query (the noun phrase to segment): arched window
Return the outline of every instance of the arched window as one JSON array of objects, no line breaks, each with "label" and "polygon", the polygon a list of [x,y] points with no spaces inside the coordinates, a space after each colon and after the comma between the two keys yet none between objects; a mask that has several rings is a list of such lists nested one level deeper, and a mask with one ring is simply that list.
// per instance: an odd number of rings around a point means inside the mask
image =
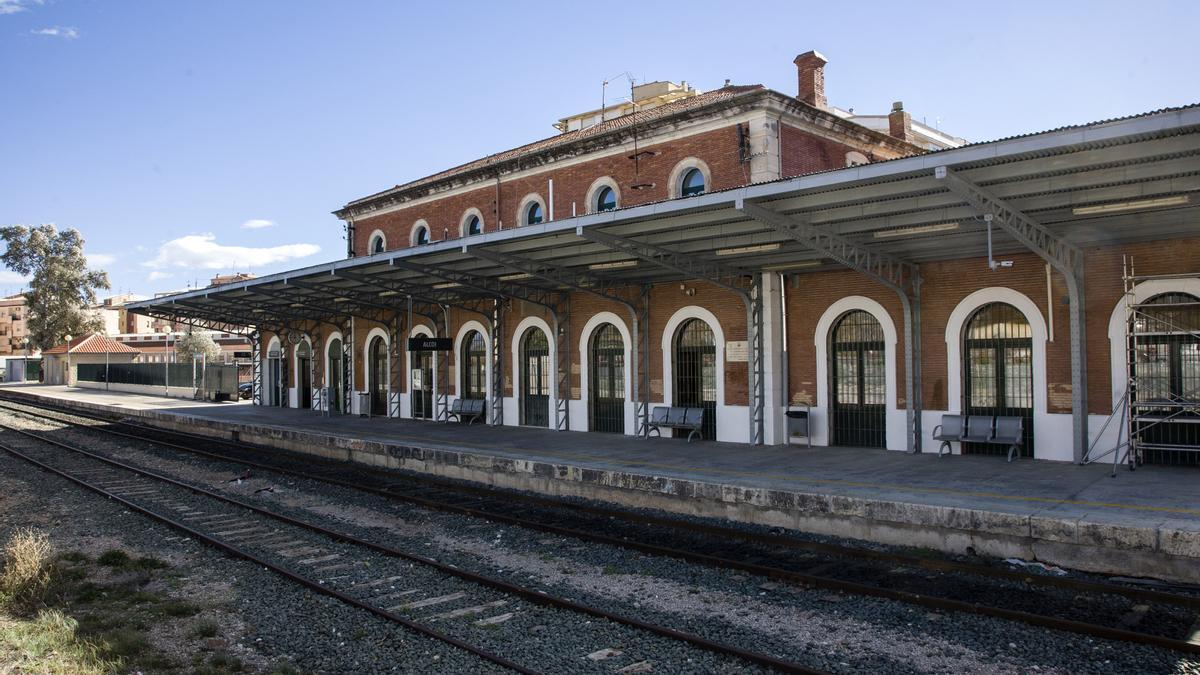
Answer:
[{"label": "arched window", "polygon": [[683,197],[703,194],[706,188],[704,176],[699,168],[690,168],[684,174],[681,183],[680,193]]},{"label": "arched window", "polygon": [[543,218],[543,213],[541,204],[535,201],[529,204],[525,212],[524,224],[529,225],[538,224],[542,222]]},{"label": "arched window", "polygon": [[370,254],[375,254],[385,252],[385,237],[381,234],[375,234],[370,240],[368,250]]},{"label": "arched window", "polygon": [[886,372],[884,334],[881,326],[874,316],[864,310],[852,310],[840,317],[831,332],[830,358],[832,367],[831,394],[832,407],[831,412],[832,440],[833,445],[882,448],[886,447]]},{"label": "arched window", "polygon": [[342,340],[335,338],[329,344],[327,352],[326,385],[330,390],[330,399],[328,404],[333,411],[345,413],[346,390],[348,389],[348,382],[346,378],[348,374]]},{"label": "arched window", "polygon": [[471,330],[463,340],[460,369],[462,373],[461,398],[468,399],[486,399],[486,371],[487,353],[484,338],[479,331]]},{"label": "arched window", "polygon": [[604,323],[593,334],[591,346],[590,419],[589,428],[593,431],[623,433],[625,416],[624,343],[619,330],[612,323]]},{"label": "arched window", "polygon": [[477,216],[472,215],[468,220],[464,228],[465,235],[469,236],[481,234],[483,230],[482,220]]},{"label": "arched window", "polygon": [[615,192],[611,187],[605,186],[597,192],[595,207],[595,212],[601,212],[613,210],[617,208],[617,197]]},{"label": "arched window", "polygon": [[675,381],[673,405],[685,407],[699,407],[705,409],[702,431],[703,438],[714,441],[716,437],[716,413],[717,381],[715,336],[710,326],[700,319],[689,319],[680,326],[676,334],[673,372]]},{"label": "arched window", "polygon": [[[978,309],[967,322],[964,332],[964,408],[967,415],[1024,417],[1024,441],[1020,449],[1021,456],[1033,457],[1033,353],[1032,330],[1024,315],[1014,306],[1000,302],[993,302]],[[962,443],[963,453],[1006,454],[1007,448],[997,444]]]},{"label": "arched window", "polygon": [[1168,464],[1200,464],[1200,453],[1176,448],[1200,446],[1200,414],[1194,410],[1200,400],[1200,299],[1187,293],[1164,293],[1135,306],[1130,331],[1130,348],[1133,354],[1133,386],[1131,390],[1132,406],[1142,462]]},{"label": "arched window", "polygon": [[413,244],[418,246],[425,245],[430,243],[430,236],[428,227],[422,225],[415,228],[413,236]]},{"label": "arched window", "polygon": [[369,396],[370,407],[369,414],[373,416],[388,416],[388,354],[387,343],[382,337],[376,336],[371,342],[368,348]]},{"label": "arched window", "polygon": [[522,425],[549,427],[549,395],[551,379],[548,338],[543,330],[537,327],[529,327],[522,336],[520,374],[521,400],[521,421]]}]

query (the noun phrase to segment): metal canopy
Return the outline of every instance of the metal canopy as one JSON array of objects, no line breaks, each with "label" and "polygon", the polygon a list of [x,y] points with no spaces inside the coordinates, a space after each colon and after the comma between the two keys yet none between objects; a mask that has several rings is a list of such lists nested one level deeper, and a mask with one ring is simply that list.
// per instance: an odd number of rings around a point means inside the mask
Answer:
[{"label": "metal canopy", "polygon": [[[597,294],[630,298],[648,284],[702,279],[748,294],[760,273],[783,272],[798,274],[845,267],[885,271],[871,259],[851,257],[856,250],[878,252],[901,265],[987,255],[987,230],[978,194],[1004,207],[1007,227],[994,228],[994,248],[1001,255],[1030,249],[1050,257],[1082,248],[1194,234],[1200,218],[1200,104],[1188,107],[986,143],[490,233],[308,267],[241,282],[128,304],[134,312],[207,325],[261,327],[305,321],[342,322],[347,315],[371,319],[388,308],[405,306],[409,295],[429,308],[457,306],[488,314],[495,300],[520,299],[551,307],[561,293],[594,287]],[[803,224],[805,237],[767,218],[738,209],[748,204]],[[812,245],[821,231],[839,248]]]}]

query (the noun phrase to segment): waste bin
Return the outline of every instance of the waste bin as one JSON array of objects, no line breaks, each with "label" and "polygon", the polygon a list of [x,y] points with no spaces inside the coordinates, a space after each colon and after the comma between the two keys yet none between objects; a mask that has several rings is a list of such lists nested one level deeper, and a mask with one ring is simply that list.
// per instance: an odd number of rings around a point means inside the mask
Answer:
[{"label": "waste bin", "polygon": [[358,405],[357,408],[359,416],[370,416],[371,413],[370,408],[370,392],[356,392],[356,396]]},{"label": "waste bin", "polygon": [[787,425],[787,443],[791,445],[793,437],[802,436],[806,439],[807,447],[811,447],[811,439],[809,428],[810,411],[807,407],[803,410],[793,409],[788,409],[785,413]]}]

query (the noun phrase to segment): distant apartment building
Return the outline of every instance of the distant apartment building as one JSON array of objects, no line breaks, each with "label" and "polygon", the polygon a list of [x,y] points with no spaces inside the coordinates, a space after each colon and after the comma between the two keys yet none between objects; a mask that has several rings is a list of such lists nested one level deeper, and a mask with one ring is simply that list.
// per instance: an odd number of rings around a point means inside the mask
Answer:
[{"label": "distant apartment building", "polygon": [[27,308],[23,295],[15,295],[0,299],[0,357],[15,356],[24,356],[26,348],[25,342],[28,336],[26,324]]}]

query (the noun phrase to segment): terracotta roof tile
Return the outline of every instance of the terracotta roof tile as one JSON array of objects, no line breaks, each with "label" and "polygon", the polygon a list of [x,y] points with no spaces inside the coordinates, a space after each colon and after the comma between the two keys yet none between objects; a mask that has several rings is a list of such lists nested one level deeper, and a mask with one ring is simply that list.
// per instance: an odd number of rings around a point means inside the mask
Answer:
[{"label": "terracotta roof tile", "polygon": [[64,343],[43,351],[42,355],[66,354],[69,348],[70,354],[121,353],[142,353],[138,350],[108,337],[97,334],[92,334],[72,339],[69,343]]}]

